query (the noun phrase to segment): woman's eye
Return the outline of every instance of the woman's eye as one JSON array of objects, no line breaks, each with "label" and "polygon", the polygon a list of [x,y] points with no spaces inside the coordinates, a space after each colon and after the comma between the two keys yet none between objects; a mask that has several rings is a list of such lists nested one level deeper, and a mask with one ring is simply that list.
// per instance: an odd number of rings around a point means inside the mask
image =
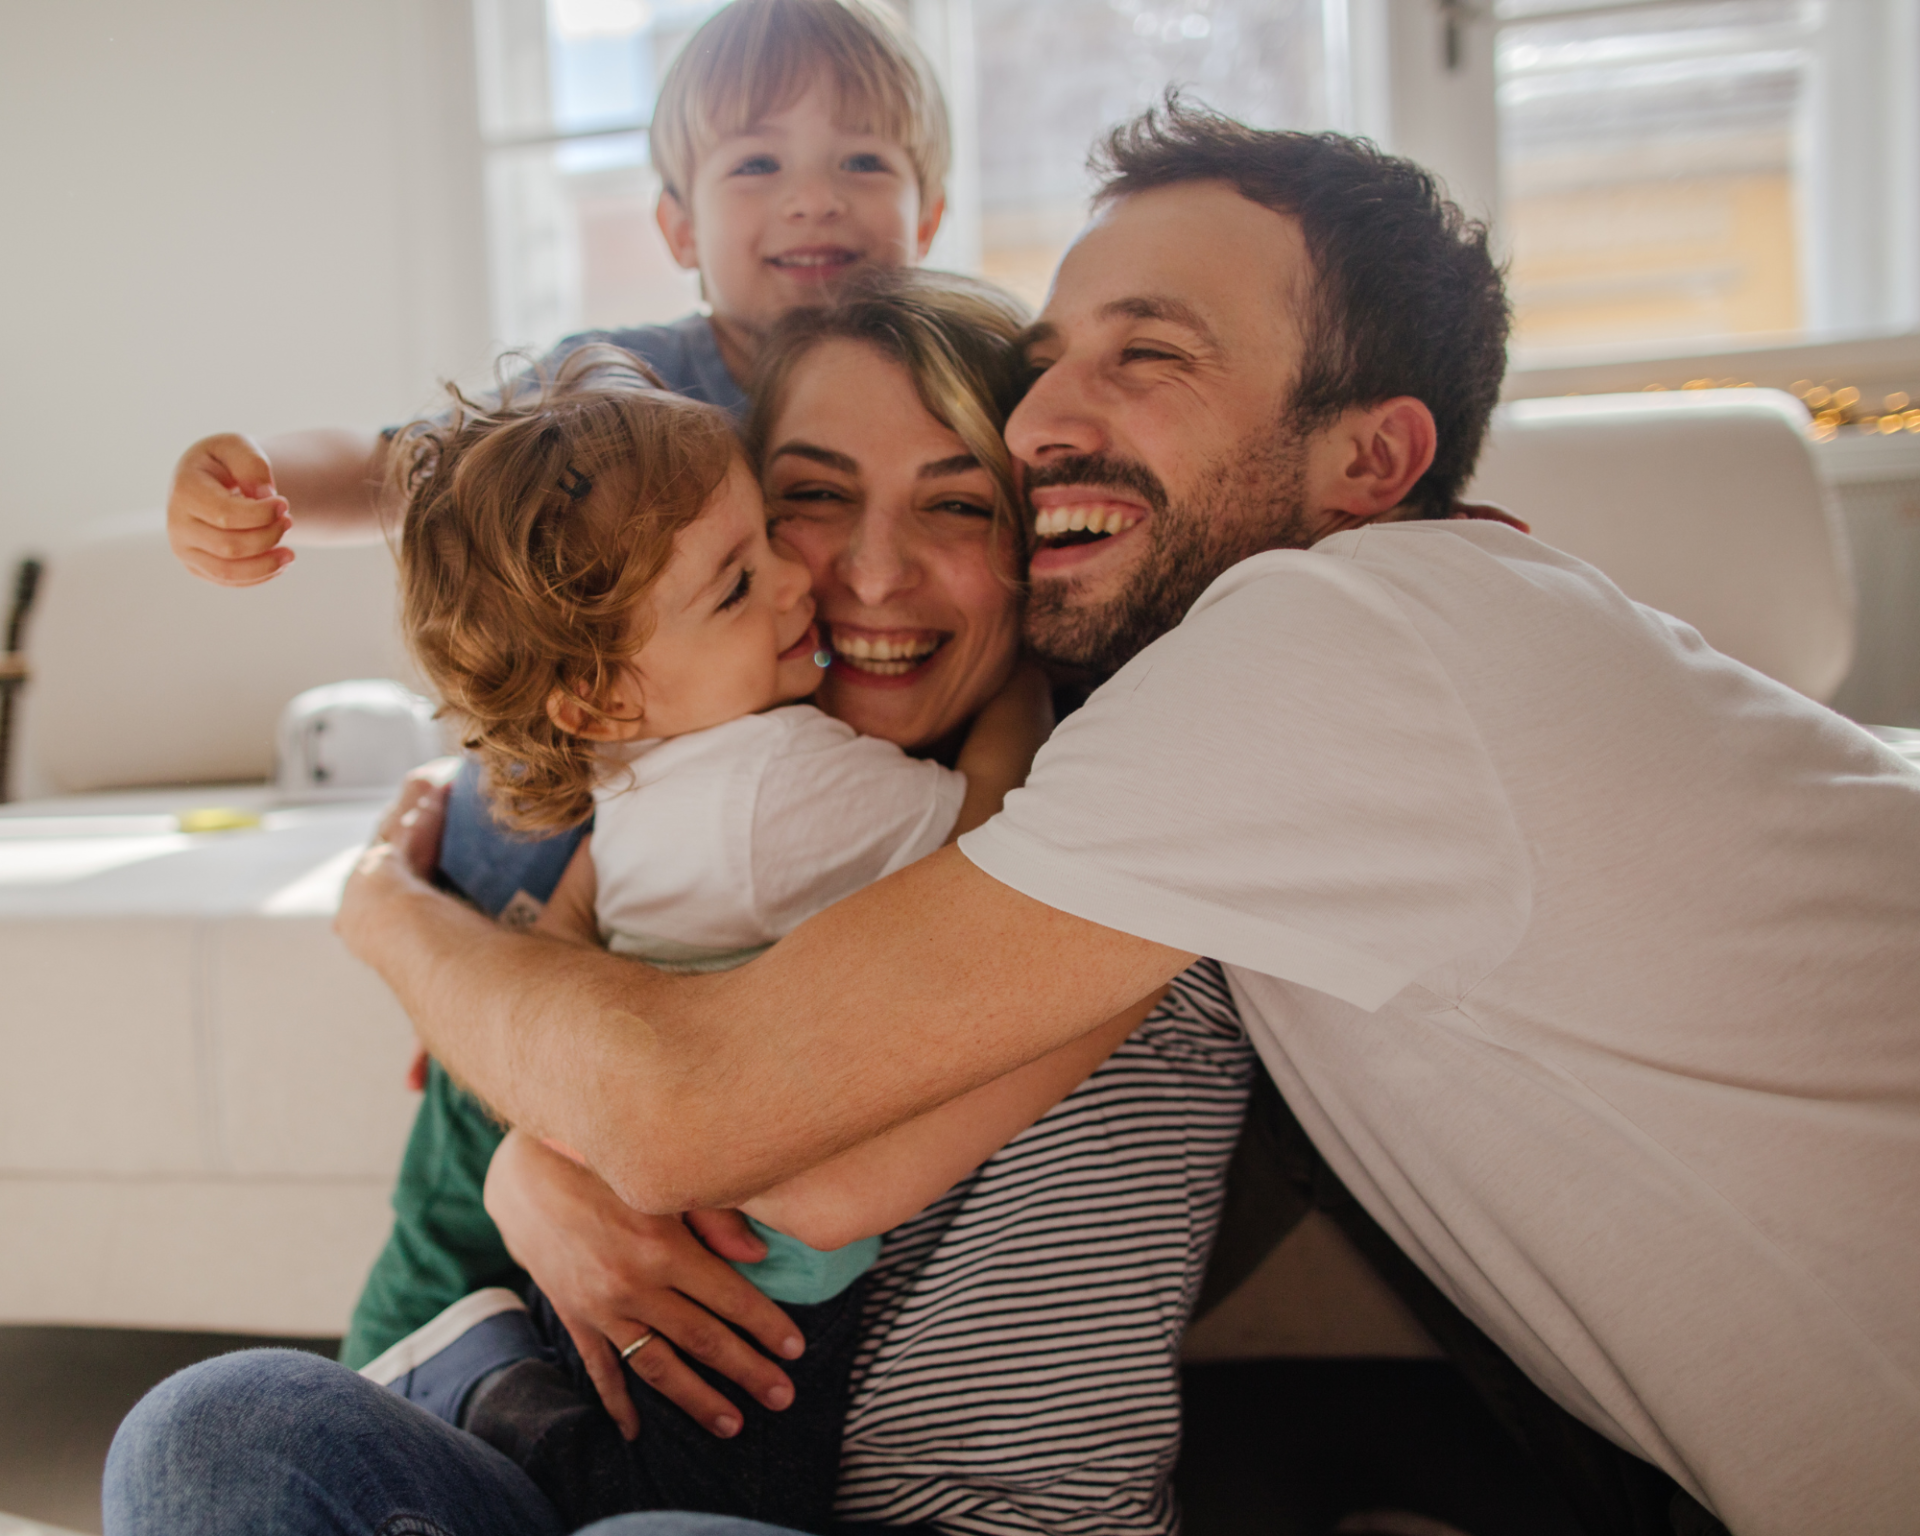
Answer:
[{"label": "woman's eye", "polygon": [[932,510],[975,519],[991,519],[993,512],[991,506],[960,498],[949,498],[933,503]]},{"label": "woman's eye", "polygon": [[727,596],[721,601],[716,611],[725,612],[737,606],[745,600],[750,592],[754,573],[752,568],[743,568],[740,576]]},{"label": "woman's eye", "polygon": [[849,172],[863,174],[890,172],[892,168],[881,155],[874,153],[860,153],[848,157],[843,163],[843,168]]},{"label": "woman's eye", "polygon": [[810,507],[842,503],[850,499],[846,493],[834,487],[822,486],[800,486],[788,490],[775,492],[771,499],[781,506],[803,506]]},{"label": "woman's eye", "polygon": [[757,154],[746,158],[736,166],[733,175],[761,176],[775,174],[780,170],[779,161],[773,156],[765,154]]}]

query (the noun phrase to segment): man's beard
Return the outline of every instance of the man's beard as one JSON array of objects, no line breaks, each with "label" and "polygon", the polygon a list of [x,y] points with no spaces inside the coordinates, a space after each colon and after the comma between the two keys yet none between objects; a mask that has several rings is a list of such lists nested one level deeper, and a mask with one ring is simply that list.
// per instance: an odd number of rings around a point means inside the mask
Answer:
[{"label": "man's beard", "polygon": [[1085,485],[1130,491],[1147,502],[1146,547],[1114,595],[1097,603],[1076,599],[1077,579],[1071,575],[1034,581],[1026,616],[1027,639],[1041,658],[1106,678],[1146,646],[1178,625],[1201,593],[1228,568],[1265,549],[1304,547],[1309,542],[1305,498],[1305,436],[1289,411],[1277,425],[1205,467],[1189,499],[1172,505],[1160,480],[1142,463],[1101,454],[1075,455],[1027,471],[1028,491],[1050,486]]}]

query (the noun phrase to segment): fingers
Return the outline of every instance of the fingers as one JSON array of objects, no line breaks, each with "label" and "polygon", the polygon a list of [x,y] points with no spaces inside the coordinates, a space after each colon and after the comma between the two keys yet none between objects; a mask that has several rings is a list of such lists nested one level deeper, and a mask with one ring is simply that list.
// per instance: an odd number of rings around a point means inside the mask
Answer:
[{"label": "fingers", "polygon": [[274,489],[273,472],[266,454],[255,441],[243,434],[223,433],[204,438],[190,447],[182,459],[180,468],[183,473],[191,467],[222,485],[239,490],[248,497],[272,496]]},{"label": "fingers", "polygon": [[438,860],[444,825],[449,790],[446,786],[428,787],[422,798],[403,821],[396,842],[413,872],[422,879],[430,878]]},{"label": "fingers", "polygon": [[[769,1352],[786,1359],[797,1359],[804,1351],[804,1340],[785,1313],[743,1276],[701,1248],[681,1257],[669,1281],[674,1290],[759,1340]],[[677,1333],[673,1336],[699,1358],[763,1398],[752,1381]],[[742,1353],[757,1363],[747,1368],[757,1374],[762,1367],[785,1379],[769,1362],[745,1346],[730,1330],[720,1329],[726,1339],[740,1344]]]},{"label": "fingers", "polygon": [[177,556],[194,573],[224,586],[248,586],[269,579],[293,559],[292,553],[277,547],[293,522],[288,501],[274,490],[271,466],[257,444],[236,433],[206,438],[190,447],[178,464],[167,507],[169,540]]},{"label": "fingers", "polygon": [[631,1399],[622,1362],[606,1337],[591,1326],[561,1313],[561,1320],[576,1345],[600,1399],[626,1440],[634,1440],[640,1432],[639,1414]]},{"label": "fingers", "polygon": [[767,1246],[755,1233],[741,1212],[729,1209],[688,1211],[684,1219],[713,1253],[730,1262],[758,1262],[767,1256]]},{"label": "fingers", "polygon": [[[685,1364],[664,1335],[659,1333],[626,1360],[626,1368],[720,1439],[737,1435],[743,1423],[738,1409]],[[646,1329],[635,1323],[633,1337],[638,1338]],[[786,1401],[792,1401],[789,1387]]]},{"label": "fingers", "polygon": [[439,848],[444,828],[448,787],[423,776],[404,781],[399,796],[383,817],[376,834],[376,841],[391,843],[418,877],[429,878],[438,861]]},{"label": "fingers", "polygon": [[[737,1384],[769,1409],[780,1411],[791,1405],[795,1393],[791,1382],[779,1366],[753,1347],[723,1321],[675,1292],[663,1292],[647,1299],[652,1326],[673,1343],[677,1350]],[[653,1350],[651,1345],[634,1356],[632,1363]]]}]

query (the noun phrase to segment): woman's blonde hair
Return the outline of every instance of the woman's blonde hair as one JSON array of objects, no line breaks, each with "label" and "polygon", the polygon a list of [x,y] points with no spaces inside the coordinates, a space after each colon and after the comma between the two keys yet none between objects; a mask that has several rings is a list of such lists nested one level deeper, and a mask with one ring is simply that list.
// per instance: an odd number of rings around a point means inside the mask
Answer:
[{"label": "woman's blonde hair", "polygon": [[1022,343],[1031,318],[1020,301],[991,283],[927,270],[873,270],[854,277],[832,306],[791,311],[774,325],[758,359],[747,436],[756,463],[763,463],[796,366],[817,346],[835,339],[867,344],[904,369],[927,413],[953,432],[991,477],[994,490],[994,539],[1012,552],[1022,574],[1030,547],[1029,525],[1015,488],[1013,462],[1002,433],[1031,378]]},{"label": "woman's blonde hair", "polygon": [[824,79],[834,90],[837,120],[900,145],[915,169],[924,210],[943,197],[951,152],[946,102],[925,55],[879,0],[733,0],[693,33],[662,81],[650,129],[651,157],[666,190],[685,205],[698,161],[719,138],[740,132],[797,101],[816,81]]},{"label": "woman's blonde hair", "polygon": [[485,770],[491,802],[503,821],[526,832],[555,831],[576,824],[590,812],[597,765],[593,744],[561,729],[548,715],[550,698],[566,693],[594,717],[610,683],[644,641],[639,601],[668,564],[675,536],[701,513],[741,452],[726,414],[671,393],[632,355],[609,346],[588,346],[571,353],[551,376],[539,371],[501,384],[499,403],[473,401],[450,385],[451,411],[404,428],[393,443],[388,482],[404,496],[400,557],[403,628],[411,650]]}]

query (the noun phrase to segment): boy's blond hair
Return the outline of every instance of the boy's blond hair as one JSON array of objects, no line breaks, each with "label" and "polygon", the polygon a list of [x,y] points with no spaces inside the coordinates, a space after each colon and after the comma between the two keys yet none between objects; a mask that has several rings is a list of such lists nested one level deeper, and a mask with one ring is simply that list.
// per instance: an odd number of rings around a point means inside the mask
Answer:
[{"label": "boy's blond hair", "polygon": [[587,816],[600,763],[593,743],[561,729],[548,715],[555,692],[569,694],[595,717],[613,679],[647,638],[642,599],[670,561],[675,536],[698,516],[742,455],[729,419],[721,410],[667,392],[637,358],[607,346],[588,346],[569,355],[556,372],[502,384],[501,403],[475,402],[453,389],[450,412],[406,427],[395,441],[388,476],[405,500],[400,555],[403,630],[411,651],[483,767],[494,814],[523,832],[557,832]]},{"label": "boy's blond hair", "polygon": [[744,130],[798,100],[818,78],[833,86],[837,120],[901,145],[915,169],[924,210],[943,197],[951,152],[946,102],[926,57],[880,0],[733,0],[695,32],[669,69],[659,94],[650,132],[652,160],[666,190],[685,205],[697,163],[718,139]]}]

